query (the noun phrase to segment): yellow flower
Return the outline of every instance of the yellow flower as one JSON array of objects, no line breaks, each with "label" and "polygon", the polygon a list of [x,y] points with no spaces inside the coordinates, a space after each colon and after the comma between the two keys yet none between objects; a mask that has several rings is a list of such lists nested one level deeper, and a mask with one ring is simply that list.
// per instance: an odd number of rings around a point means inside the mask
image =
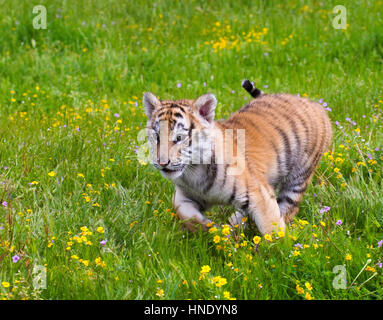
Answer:
[{"label": "yellow flower", "polygon": [[296,256],[298,256],[302,253],[300,251],[296,249],[296,250],[293,251],[293,255]]},{"label": "yellow flower", "polygon": [[1,283],[4,288],[6,288],[10,287],[10,284],[9,283],[4,281],[4,282]]},{"label": "yellow flower", "polygon": [[214,243],[219,243],[221,239],[220,236],[216,235],[213,239]]},{"label": "yellow flower", "polygon": [[78,173],[77,176],[81,178],[84,178],[84,175],[82,173]]},{"label": "yellow flower", "polygon": [[213,233],[217,231],[217,228],[215,227],[213,227],[209,229],[209,233]]},{"label": "yellow flower", "polygon": [[311,291],[312,289],[312,287],[310,283],[308,281],[307,283],[306,281],[305,286],[307,289],[307,290]]},{"label": "yellow flower", "polygon": [[264,237],[267,241],[272,242],[273,240],[272,241],[272,236],[269,234],[265,234]]},{"label": "yellow flower", "polygon": [[227,285],[227,280],[224,278],[220,276],[216,276],[218,277],[213,277],[212,281],[217,287],[221,287],[225,285],[226,283]]},{"label": "yellow flower", "polygon": [[230,232],[230,227],[228,225],[224,225],[223,229],[222,230],[222,234],[224,235],[228,235]]},{"label": "yellow flower", "polygon": [[306,292],[305,297],[306,300],[312,300],[313,299],[309,292]]},{"label": "yellow flower", "polygon": [[53,177],[57,174],[53,171],[51,171],[47,174],[51,177]]},{"label": "yellow flower", "polygon": [[321,221],[320,223],[324,228],[326,226],[325,222]]},{"label": "yellow flower", "polygon": [[103,233],[102,234],[105,232],[103,227],[99,227],[95,230],[99,233]]},{"label": "yellow flower", "polygon": [[209,267],[211,266],[205,265],[203,266],[202,267],[200,273],[202,274],[206,274],[210,272],[211,268]]},{"label": "yellow flower", "polygon": [[156,296],[161,297],[165,296],[164,295],[164,290],[162,289],[158,289],[156,293]]},{"label": "yellow flower", "polygon": [[256,245],[260,243],[261,239],[262,238],[258,236],[254,236],[253,241]]},{"label": "yellow flower", "polygon": [[208,228],[211,228],[214,224],[214,222],[210,222],[206,224],[207,229]]},{"label": "yellow flower", "polygon": [[377,270],[375,268],[368,266],[364,269],[367,271],[374,272]]},{"label": "yellow flower", "polygon": [[346,261],[351,261],[352,259],[352,255],[351,254],[347,254],[345,257]]},{"label": "yellow flower", "polygon": [[230,292],[226,291],[224,291],[223,294],[226,299],[231,300],[235,300],[237,299],[230,296]]},{"label": "yellow flower", "polygon": [[297,289],[298,294],[304,294],[304,292],[303,288],[301,288],[297,283],[296,287],[296,291]]},{"label": "yellow flower", "polygon": [[286,234],[282,231],[280,231],[276,234],[281,238],[283,238],[285,235]]},{"label": "yellow flower", "polygon": [[247,245],[247,241],[243,241],[240,245],[242,247],[246,247]]}]

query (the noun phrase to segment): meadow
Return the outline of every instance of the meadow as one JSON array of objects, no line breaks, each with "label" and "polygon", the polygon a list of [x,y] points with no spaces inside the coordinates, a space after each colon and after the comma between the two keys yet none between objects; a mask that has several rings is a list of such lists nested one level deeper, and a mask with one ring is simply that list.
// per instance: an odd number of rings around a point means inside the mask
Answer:
[{"label": "meadow", "polygon": [[[383,299],[383,205],[382,190],[383,148],[382,112],[383,106],[383,1],[345,1],[347,24],[345,29],[335,29],[333,9],[340,1],[172,1],[168,0],[142,1],[96,0],[92,1],[37,1],[47,10],[47,29],[33,28],[33,1],[0,1],[0,299],[364,299]],[[214,93],[218,100],[216,119],[224,118],[248,102],[250,97],[240,86],[243,78],[249,78],[266,93],[289,92],[318,101],[326,108],[333,123],[334,137],[331,147],[323,156],[313,181],[303,197],[299,214],[285,232],[262,237],[253,225],[232,235],[226,224],[232,208],[215,208],[207,213],[215,223],[207,233],[190,233],[183,230],[171,204],[174,186],[149,164],[138,159],[137,154],[148,150],[139,134],[146,124],[142,103],[143,92],[149,91],[164,99],[195,98],[207,92]],[[38,267],[46,280],[46,286],[40,287],[35,282]]]}]

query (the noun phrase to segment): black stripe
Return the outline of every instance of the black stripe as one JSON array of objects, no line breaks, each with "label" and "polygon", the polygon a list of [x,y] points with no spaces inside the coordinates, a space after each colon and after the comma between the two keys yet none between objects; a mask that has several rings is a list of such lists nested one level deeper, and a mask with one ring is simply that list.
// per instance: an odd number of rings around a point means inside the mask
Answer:
[{"label": "black stripe", "polygon": [[[268,119],[269,124],[276,130],[277,130],[280,136],[282,137],[284,146],[286,162],[286,169],[288,174],[291,170],[293,166],[292,159],[292,151],[291,144],[289,140],[288,136],[284,130],[278,126],[274,124],[274,120],[276,119],[276,113],[272,114],[271,115],[270,110],[272,110],[272,105],[268,102],[260,100],[263,102],[263,106],[267,106],[268,108],[267,107],[268,112],[259,112],[260,110],[256,108],[255,108],[248,112],[254,113],[258,115],[263,117],[264,119]],[[280,172],[281,163],[279,165],[279,170]],[[296,138],[297,144],[299,143],[297,139],[298,138]],[[262,102],[258,105],[262,106]],[[295,133],[295,137],[298,137],[297,136]]]},{"label": "black stripe", "polygon": [[231,203],[235,200],[236,196],[236,183],[234,179],[233,189],[229,202]]},{"label": "black stripe", "polygon": [[216,179],[217,173],[217,164],[215,163],[215,159],[213,154],[211,161],[212,159],[212,163],[211,164],[207,166],[207,176],[206,181],[207,179],[207,184],[204,189],[204,191],[205,193],[209,191],[213,185]]},{"label": "black stripe", "polygon": [[[302,118],[300,114],[296,112],[294,112],[294,117],[298,118],[300,122],[300,123],[303,127],[306,135],[306,139],[309,140],[310,132],[309,128],[304,118]],[[275,96],[273,96],[279,100],[280,100],[286,103],[287,104],[291,105],[291,102],[286,99],[283,96],[277,95]],[[308,143],[306,143],[304,149],[304,150],[307,154],[309,152],[308,147]],[[281,103],[280,106],[282,106]],[[305,106],[307,106],[306,103]]]},{"label": "black stripe", "polygon": [[[274,119],[277,119],[278,116],[282,116],[289,124],[290,126],[296,142],[296,150],[293,152],[299,155],[300,155],[301,147],[301,142],[295,122],[288,115],[284,113],[280,110],[276,110],[274,109],[272,104],[268,102],[264,101],[264,105],[268,106],[267,110],[267,114],[274,116]],[[292,160],[292,153],[291,146],[289,143],[290,151],[289,156],[289,160],[288,171],[292,171],[291,170],[294,164]],[[285,141],[288,141],[288,139],[286,140],[287,136],[288,135],[284,136]]]},{"label": "black stripe", "polygon": [[184,113],[186,113],[185,109],[180,105],[178,105],[178,108]]},{"label": "black stripe", "polygon": [[184,117],[181,113],[177,112],[174,112],[173,115],[178,118],[183,118]]},{"label": "black stripe", "polygon": [[228,164],[225,164],[224,169],[224,176],[223,181],[221,185],[222,189],[223,188],[226,182],[227,174]]},{"label": "black stripe", "polygon": [[247,210],[249,206],[249,197],[248,188],[246,184],[246,200],[242,206],[241,207],[242,210]]}]

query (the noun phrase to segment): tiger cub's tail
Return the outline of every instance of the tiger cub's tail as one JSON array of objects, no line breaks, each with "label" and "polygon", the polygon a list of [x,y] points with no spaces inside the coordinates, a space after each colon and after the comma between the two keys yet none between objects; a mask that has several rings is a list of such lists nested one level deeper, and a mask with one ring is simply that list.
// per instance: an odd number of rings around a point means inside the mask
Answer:
[{"label": "tiger cub's tail", "polygon": [[262,92],[257,88],[247,79],[246,79],[242,81],[242,86],[253,98],[257,98],[258,96],[262,94]]}]

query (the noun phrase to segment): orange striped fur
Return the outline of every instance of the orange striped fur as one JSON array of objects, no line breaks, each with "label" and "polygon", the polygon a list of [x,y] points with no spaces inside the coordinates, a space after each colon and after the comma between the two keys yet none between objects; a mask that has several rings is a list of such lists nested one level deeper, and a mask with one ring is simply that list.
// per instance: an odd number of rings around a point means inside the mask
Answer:
[{"label": "orange striped fur", "polygon": [[[143,96],[148,120],[147,129],[154,133],[157,140],[157,148],[153,146],[154,166],[160,170],[164,177],[171,179],[175,185],[173,203],[178,215],[192,232],[201,226],[205,229],[210,220],[202,213],[214,204],[233,204],[238,211],[230,218],[230,223],[234,225],[239,223],[244,214],[254,221],[262,234],[278,231],[296,215],[303,194],[311,180],[322,154],[327,150],[332,138],[332,126],[326,112],[321,105],[308,99],[288,94],[262,94],[236,112],[226,120],[218,122],[213,120],[216,103],[214,95],[208,94],[194,100],[159,101],[153,94],[147,93]],[[183,152],[176,151],[174,159],[161,162],[158,143],[164,139],[169,141],[168,149],[183,143],[188,153],[194,148],[194,136],[190,133],[194,129],[205,129],[207,133],[201,139],[205,139],[211,143],[210,147],[202,152],[214,160],[218,157],[216,148],[220,134],[224,135],[232,128],[234,136],[233,150],[237,150],[239,129],[244,129],[244,169],[236,174],[232,174],[238,166],[238,162],[232,163],[212,161],[208,164],[181,164],[177,162]],[[164,137],[158,130],[158,121],[167,121],[167,133]],[[240,156],[237,151],[234,156]]]}]

